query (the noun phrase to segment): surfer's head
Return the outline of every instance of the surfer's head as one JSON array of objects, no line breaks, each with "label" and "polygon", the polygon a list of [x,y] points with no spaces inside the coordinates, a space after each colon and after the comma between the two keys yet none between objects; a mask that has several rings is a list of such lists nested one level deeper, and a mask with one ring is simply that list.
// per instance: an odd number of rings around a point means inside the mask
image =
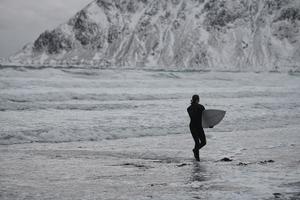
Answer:
[{"label": "surfer's head", "polygon": [[193,95],[191,101],[191,103],[199,103],[200,100],[199,95]]}]

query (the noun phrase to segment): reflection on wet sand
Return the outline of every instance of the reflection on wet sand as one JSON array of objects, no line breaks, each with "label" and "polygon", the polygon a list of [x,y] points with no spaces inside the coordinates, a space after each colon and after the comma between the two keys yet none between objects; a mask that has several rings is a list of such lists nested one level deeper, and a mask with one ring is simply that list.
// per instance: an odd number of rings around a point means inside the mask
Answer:
[{"label": "reflection on wet sand", "polygon": [[189,182],[200,182],[207,181],[208,179],[207,171],[205,166],[200,162],[195,162],[197,161],[193,162],[191,176]]}]

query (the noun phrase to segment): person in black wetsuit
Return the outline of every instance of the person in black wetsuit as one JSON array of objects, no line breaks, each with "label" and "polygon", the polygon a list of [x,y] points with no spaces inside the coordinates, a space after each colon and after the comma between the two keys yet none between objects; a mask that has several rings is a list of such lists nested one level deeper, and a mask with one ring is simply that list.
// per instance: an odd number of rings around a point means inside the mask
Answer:
[{"label": "person in black wetsuit", "polygon": [[199,152],[199,151],[202,147],[206,145],[206,138],[202,125],[202,113],[205,109],[205,107],[203,105],[199,104],[200,99],[198,95],[193,95],[192,97],[191,104],[187,109],[187,111],[189,115],[191,120],[189,125],[191,133],[195,142],[195,145],[193,150],[194,156],[197,161],[200,161]]}]

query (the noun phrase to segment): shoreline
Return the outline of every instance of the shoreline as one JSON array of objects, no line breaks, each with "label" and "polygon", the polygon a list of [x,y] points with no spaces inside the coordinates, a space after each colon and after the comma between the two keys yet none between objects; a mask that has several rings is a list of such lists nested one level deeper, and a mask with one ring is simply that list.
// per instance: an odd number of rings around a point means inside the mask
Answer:
[{"label": "shoreline", "polygon": [[[0,146],[1,171],[0,169],[1,189],[0,195],[6,199],[58,199],[167,199],[217,199],[221,198],[225,199],[240,198],[238,199],[273,198],[278,195],[282,198],[294,197],[299,199],[300,195],[297,191],[300,186],[298,180],[300,172],[297,162],[297,152],[300,152],[299,137],[296,133],[300,126],[294,126],[279,130],[248,131],[227,133],[217,132],[208,133],[208,145],[200,152],[201,162],[195,162],[192,156],[193,141],[190,134],[184,134],[121,139],[95,142],[43,143],[22,144],[5,146]],[[256,138],[260,134],[260,140],[268,139],[272,134],[274,139],[264,144],[259,144]],[[282,131],[294,138],[293,143],[282,135]],[[246,143],[256,144],[255,149],[248,149]],[[233,160],[229,162],[220,161],[226,156]],[[226,135],[234,140],[224,139]],[[275,153],[280,151],[282,155]]]}]

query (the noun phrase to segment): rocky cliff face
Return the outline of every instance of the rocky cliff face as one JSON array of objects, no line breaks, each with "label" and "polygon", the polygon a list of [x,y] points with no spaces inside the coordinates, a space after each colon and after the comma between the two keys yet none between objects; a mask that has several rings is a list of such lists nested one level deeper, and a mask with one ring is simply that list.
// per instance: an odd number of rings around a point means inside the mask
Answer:
[{"label": "rocky cliff face", "polygon": [[11,62],[26,65],[64,65],[127,67],[160,69],[203,70],[265,71],[275,70],[277,71],[300,70],[300,2],[296,0],[96,0],[87,6],[67,22],[50,31],[43,32],[33,44],[26,45],[20,52],[9,58]]}]

